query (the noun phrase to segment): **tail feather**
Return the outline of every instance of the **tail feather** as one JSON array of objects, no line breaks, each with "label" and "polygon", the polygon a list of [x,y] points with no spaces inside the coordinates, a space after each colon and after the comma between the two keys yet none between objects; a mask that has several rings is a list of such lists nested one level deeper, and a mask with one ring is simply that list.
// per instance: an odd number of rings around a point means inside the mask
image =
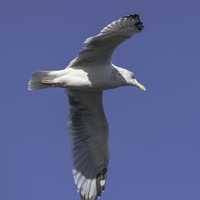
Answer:
[{"label": "tail feather", "polygon": [[42,89],[50,87],[54,85],[54,79],[58,77],[62,73],[61,69],[60,71],[39,71],[32,74],[32,79],[28,81],[28,90],[31,91]]},{"label": "tail feather", "polygon": [[42,89],[49,87],[50,86],[48,86],[44,84],[39,82],[40,81],[33,80],[29,80],[28,83],[28,90],[31,91]]}]

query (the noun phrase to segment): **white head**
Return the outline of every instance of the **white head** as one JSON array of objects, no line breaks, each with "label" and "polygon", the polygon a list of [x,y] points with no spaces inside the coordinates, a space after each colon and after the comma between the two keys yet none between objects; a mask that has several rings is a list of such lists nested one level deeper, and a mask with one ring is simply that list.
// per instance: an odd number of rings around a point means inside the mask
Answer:
[{"label": "white head", "polygon": [[134,73],[126,69],[120,67],[116,67],[115,65],[115,67],[119,73],[118,76],[118,78],[120,78],[123,85],[128,85],[136,87],[143,91],[147,90],[146,89],[144,85],[139,82],[136,78]]},{"label": "white head", "polygon": [[128,84],[136,87],[143,91],[147,91],[146,90],[145,86],[138,81],[135,76],[134,73],[129,71],[129,75],[126,77],[128,78],[127,81]]}]

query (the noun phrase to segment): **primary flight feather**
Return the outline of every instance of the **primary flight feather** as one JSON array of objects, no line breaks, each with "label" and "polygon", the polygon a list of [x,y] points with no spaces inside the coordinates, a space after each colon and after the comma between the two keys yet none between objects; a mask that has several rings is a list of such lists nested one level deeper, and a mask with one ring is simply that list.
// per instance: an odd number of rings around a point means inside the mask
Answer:
[{"label": "primary flight feather", "polygon": [[125,16],[111,23],[104,28],[95,36],[87,38],[78,56],[72,60],[64,70],[52,71],[40,71],[32,74],[32,78],[28,83],[28,88],[30,91],[51,87],[61,87],[66,89],[68,95],[70,107],[70,113],[69,122],[73,146],[73,172],[74,180],[82,200],[96,200],[98,196],[100,196],[105,187],[107,172],[109,158],[108,141],[108,123],[104,112],[102,98],[103,100],[103,90],[120,87],[121,86],[135,86],[144,91],[145,87],[136,80],[134,73],[112,64],[111,60],[113,52],[121,43],[133,35],[142,31],[144,27],[138,14],[133,15]]}]

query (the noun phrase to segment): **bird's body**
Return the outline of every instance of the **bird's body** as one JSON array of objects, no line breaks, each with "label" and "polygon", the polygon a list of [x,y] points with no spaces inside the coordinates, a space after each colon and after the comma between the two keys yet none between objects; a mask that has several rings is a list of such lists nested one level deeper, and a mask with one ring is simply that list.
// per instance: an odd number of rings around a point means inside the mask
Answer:
[{"label": "bird's body", "polygon": [[73,157],[74,161],[73,174],[76,185],[82,200],[96,200],[97,197],[100,196],[105,186],[109,158],[108,143],[108,125],[103,108],[103,104],[102,100],[103,96],[103,90],[110,89],[122,86],[135,86],[143,90],[145,90],[144,86],[137,81],[134,74],[126,69],[113,65],[111,61],[112,54],[115,49],[120,43],[129,38],[135,33],[139,32],[143,29],[143,25],[138,15],[130,15],[121,18],[113,22],[100,31],[100,33],[87,39],[84,43],[84,48],[80,51],[79,56],[72,60],[64,70],[52,71],[42,71],[33,73],[32,78],[29,82],[28,90],[36,90],[51,87],[59,87],[67,89],[70,107],[70,118],[69,123],[71,132],[73,147]]},{"label": "bird's body", "polygon": [[83,68],[78,66],[74,67],[69,67],[64,70],[57,71],[53,71],[49,72],[52,76],[55,72],[55,76],[54,78],[49,80],[49,75],[47,75],[47,79],[43,78],[42,83],[46,84],[50,84],[51,86],[67,88],[79,90],[85,90],[92,91],[100,89],[98,90],[104,90],[118,87],[123,85],[127,85],[127,81],[126,83],[121,75],[120,77],[120,73],[124,72],[124,73],[128,70],[112,65],[113,64],[105,66],[98,65],[100,66],[86,66]]}]

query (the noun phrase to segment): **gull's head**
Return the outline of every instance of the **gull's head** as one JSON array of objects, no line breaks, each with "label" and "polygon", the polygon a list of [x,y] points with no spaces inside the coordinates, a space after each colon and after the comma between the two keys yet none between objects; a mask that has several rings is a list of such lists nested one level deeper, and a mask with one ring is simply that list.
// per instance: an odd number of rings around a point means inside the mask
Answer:
[{"label": "gull's head", "polygon": [[141,32],[144,28],[143,22],[141,20],[139,15],[137,14],[133,14],[135,15],[131,15],[125,16],[125,18],[130,19],[132,22],[133,20],[134,27],[136,31],[137,32]]},{"label": "gull's head", "polygon": [[128,85],[136,87],[141,90],[144,91],[146,91],[146,89],[144,85],[139,82],[136,78],[134,73],[125,69],[122,69],[124,70],[120,70],[122,71],[120,72],[123,77],[123,78],[126,83],[126,85]]}]

